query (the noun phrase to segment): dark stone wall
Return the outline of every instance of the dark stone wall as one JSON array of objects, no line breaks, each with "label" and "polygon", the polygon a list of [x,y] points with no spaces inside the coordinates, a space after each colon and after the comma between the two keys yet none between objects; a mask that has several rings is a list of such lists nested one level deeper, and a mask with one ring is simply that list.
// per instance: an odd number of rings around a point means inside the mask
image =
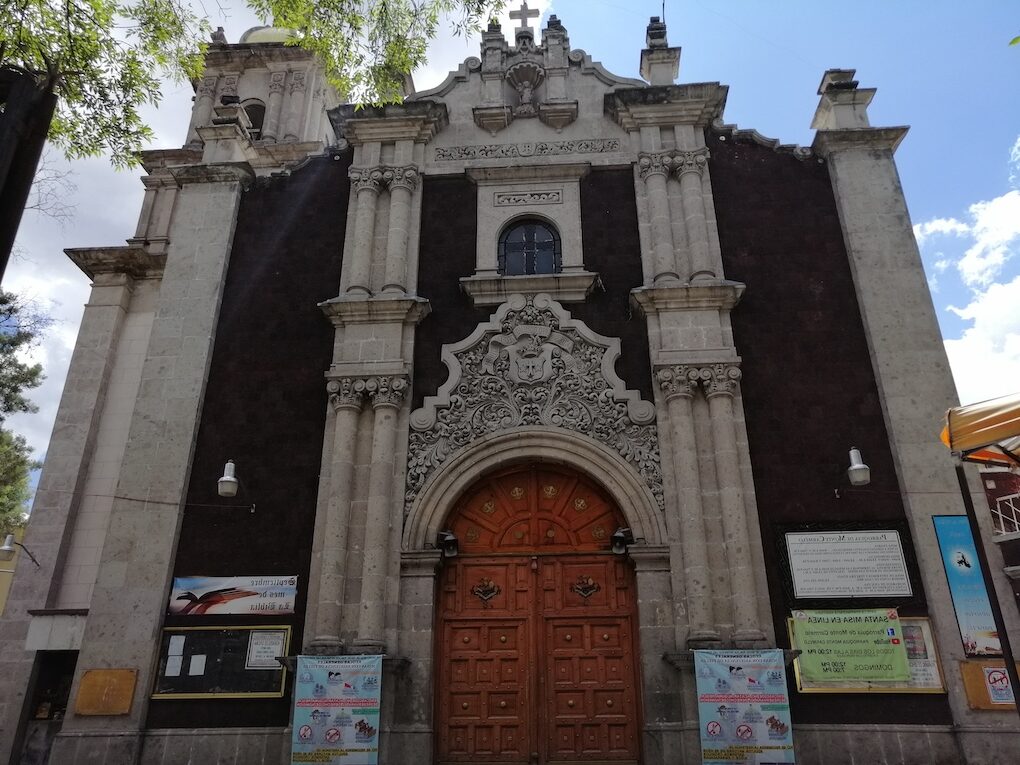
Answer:
[{"label": "dark stone wall", "polygon": [[[324,373],[331,361],[333,329],[316,304],[337,295],[349,191],[349,153],[341,161],[317,157],[290,176],[261,181],[242,197],[195,452],[174,570],[176,576],[298,575],[300,581],[295,616],[242,616],[166,617],[167,626],[291,624],[291,653],[297,653],[301,644],[326,405]],[[148,727],[282,726],[289,723],[289,694],[282,699],[152,700]],[[234,501],[217,497],[216,484],[227,458],[235,460],[242,487]],[[254,501],[256,512],[246,509]]]},{"label": "dark stone wall", "polygon": [[[926,615],[926,605],[916,572],[892,456],[826,165],[815,158],[801,160],[754,143],[709,132],[710,166],[726,278],[746,283],[746,294],[731,314],[736,346],[743,360],[742,392],[775,628],[780,646],[789,646],[786,623],[792,603],[784,581],[780,548],[786,527],[863,522],[900,528],[914,580],[915,599],[901,603],[857,601],[834,607],[900,606],[901,615]],[[800,723],[951,723],[950,711],[943,695],[802,695],[792,691],[793,721]],[[845,474],[850,446],[858,446],[872,471],[872,484],[862,489],[850,489]]]},{"label": "dark stone wall", "polygon": [[[632,312],[629,303],[629,290],[640,285],[642,279],[637,227],[637,216],[632,171],[628,170],[594,170],[580,182],[584,267],[601,275],[602,284],[584,305],[567,306],[573,316],[586,322],[595,332],[622,339],[622,353],[616,369],[628,387],[637,389],[651,401],[651,379],[645,320]],[[418,294],[430,300],[432,313],[417,327],[414,362],[413,407],[418,408],[425,396],[434,394],[448,375],[440,359],[442,345],[461,341],[493,312],[486,309],[472,309],[470,299],[461,291],[458,279],[474,274],[477,209],[476,188],[466,177],[426,178],[423,197],[419,263]]]}]

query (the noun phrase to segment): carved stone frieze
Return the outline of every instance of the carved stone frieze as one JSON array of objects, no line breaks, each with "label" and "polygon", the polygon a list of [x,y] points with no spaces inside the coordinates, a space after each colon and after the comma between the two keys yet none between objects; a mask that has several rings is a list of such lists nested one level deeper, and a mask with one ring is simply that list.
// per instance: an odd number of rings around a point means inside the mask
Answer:
[{"label": "carved stone frieze", "polygon": [[620,340],[596,334],[545,293],[529,296],[512,294],[487,323],[480,324],[468,338],[443,348],[442,356],[450,374],[436,396],[427,397],[422,407],[412,412],[405,502],[408,509],[434,472],[447,460],[479,437],[529,426],[562,427],[594,439],[620,454],[637,472],[662,508],[662,480],[654,406],[629,389],[615,373],[615,363],[620,353]]},{"label": "carved stone frieze", "polygon": [[493,204],[497,207],[542,205],[553,204],[563,204],[563,190],[556,189],[547,191],[501,192],[494,192]]},{"label": "carved stone frieze", "polygon": [[621,141],[617,139],[593,139],[507,144],[477,145],[435,148],[435,161],[446,161],[545,156],[580,153],[605,153],[621,151]]}]

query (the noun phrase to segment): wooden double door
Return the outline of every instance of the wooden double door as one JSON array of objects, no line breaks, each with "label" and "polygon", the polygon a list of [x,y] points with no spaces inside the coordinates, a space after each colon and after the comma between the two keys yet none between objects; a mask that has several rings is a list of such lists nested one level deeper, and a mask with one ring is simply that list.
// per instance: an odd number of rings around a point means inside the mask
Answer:
[{"label": "wooden double door", "polygon": [[442,763],[587,763],[637,763],[639,758],[640,708],[633,572],[625,557],[609,552],[609,538],[621,519],[618,511],[595,485],[576,475],[534,466],[490,478],[463,499],[450,525],[461,544],[461,555],[446,560],[440,579],[437,630],[437,762]]}]

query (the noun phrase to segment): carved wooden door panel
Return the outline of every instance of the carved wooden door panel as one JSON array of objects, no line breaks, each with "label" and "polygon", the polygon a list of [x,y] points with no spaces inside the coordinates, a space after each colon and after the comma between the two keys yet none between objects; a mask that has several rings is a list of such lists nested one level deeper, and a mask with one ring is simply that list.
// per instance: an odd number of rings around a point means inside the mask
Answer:
[{"label": "carved wooden door panel", "polygon": [[449,524],[461,542],[462,555],[445,561],[438,598],[436,739],[438,763],[580,764],[638,762],[640,729],[633,575],[625,559],[608,552],[609,536],[620,521],[620,513],[593,484],[573,474],[532,466],[492,477],[464,497]]}]

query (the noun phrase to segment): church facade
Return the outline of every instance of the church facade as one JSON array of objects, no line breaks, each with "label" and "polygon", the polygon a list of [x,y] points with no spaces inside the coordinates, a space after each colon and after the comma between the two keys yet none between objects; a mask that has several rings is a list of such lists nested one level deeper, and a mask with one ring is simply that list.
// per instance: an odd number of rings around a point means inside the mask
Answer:
[{"label": "church facade", "polygon": [[[22,558],[2,624],[3,755],[18,763],[289,763],[293,674],[247,657],[250,678],[175,694],[174,677],[210,675],[206,654],[183,670],[176,647],[207,634],[286,633],[283,655],[383,655],[380,763],[699,763],[702,753],[692,650],[791,647],[786,623],[796,608],[887,608],[928,625],[941,687],[928,692],[803,691],[789,669],[791,714],[798,763],[1006,763],[1020,759],[1016,715],[976,707],[964,680],[967,657],[931,518],[962,513],[950,458],[936,438],[941,416],[956,397],[892,154],[907,128],[870,126],[866,110],[874,94],[844,69],[824,73],[812,147],[785,146],[722,121],[727,89],[718,83],[676,84],[680,55],[657,18],[649,24],[639,80],[616,76],[572,44],[555,15],[536,33],[525,4],[510,40],[496,24],[484,31],[480,51],[437,87],[378,109],[342,104],[313,60],[268,28],[210,46],[185,147],[145,153],[145,204],[128,245],[67,251],[93,283],[25,543],[41,566]],[[906,593],[862,591],[841,600],[797,596],[790,533],[893,531],[901,544]],[[218,608],[176,588],[201,576],[212,582],[290,579],[294,599],[276,611]],[[867,488],[849,487],[844,473],[850,448],[857,447],[872,470]],[[229,459],[240,482],[232,499],[216,488]],[[280,674],[278,692],[252,693],[252,685]],[[1017,607],[1004,599],[1007,624],[1017,626]]]}]

